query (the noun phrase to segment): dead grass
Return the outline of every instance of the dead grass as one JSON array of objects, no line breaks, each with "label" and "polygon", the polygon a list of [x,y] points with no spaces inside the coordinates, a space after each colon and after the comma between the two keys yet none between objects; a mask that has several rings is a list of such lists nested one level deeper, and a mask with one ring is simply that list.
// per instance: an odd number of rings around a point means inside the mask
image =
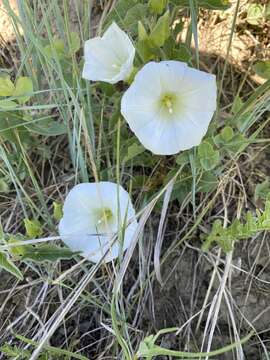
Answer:
[{"label": "dead grass", "polygon": [[[238,340],[249,328],[255,328],[256,336],[253,342],[244,347],[220,357],[219,360],[246,359],[260,360],[269,351],[270,319],[269,294],[270,290],[269,273],[269,234],[264,234],[237,245],[233,254],[225,256],[216,247],[206,254],[201,251],[201,235],[209,231],[214,220],[218,217],[223,219],[225,226],[248,209],[254,211],[255,205],[253,195],[257,180],[269,176],[270,167],[261,164],[270,156],[266,144],[251,145],[238,159],[230,159],[216,192],[211,195],[200,194],[196,199],[195,215],[188,199],[181,204],[173,203],[170,207],[165,221],[161,261],[162,287],[155,277],[153,259],[160,213],[157,209],[150,218],[129,265],[122,288],[123,296],[117,305],[118,325],[135,351],[145,335],[166,327],[179,326],[178,335],[166,335],[160,344],[164,347],[198,351],[202,348],[217,348]],[[84,354],[89,359],[115,359],[122,354],[116,348],[110,304],[114,301],[112,293],[116,269],[112,264],[96,269],[86,262],[81,263],[64,261],[56,264],[24,266],[25,281],[21,282],[16,281],[6,273],[1,272],[0,297],[0,343],[16,344],[27,350],[30,346],[18,340],[15,334],[22,334],[27,338],[38,342],[48,336],[49,345]],[[264,59],[269,56],[270,24],[258,29],[245,25],[244,18],[248,1],[242,1],[236,30],[229,55],[229,62],[224,83],[220,124],[225,123],[229,116],[232,104],[241,87],[240,95],[245,99],[262,80],[255,76],[251,69],[253,62],[259,58]],[[49,150],[54,156],[41,161],[37,151],[29,153],[29,158],[44,190],[44,197],[50,211],[52,200],[63,200],[68,189],[73,183],[75,175],[69,159],[66,139],[62,139],[44,143],[40,151]],[[225,13],[203,11],[199,26],[202,69],[216,73],[220,77],[223,71],[235,2],[232,9]],[[0,195],[0,210],[5,232],[16,233],[22,231],[22,221],[24,214],[16,193]],[[37,194],[33,190],[30,180],[26,178],[22,184],[34,203],[38,203]],[[7,46],[0,57],[12,71],[12,54]],[[159,163],[151,174],[149,182],[164,173],[164,163]],[[3,37],[6,45],[13,40],[7,39],[12,33],[4,18],[0,24],[8,31]],[[207,211],[190,236],[185,237],[207,207]],[[149,187],[138,191],[138,198],[143,198]],[[50,234],[50,225],[45,229]],[[0,359],[5,359],[4,355],[0,353]],[[270,137],[267,128],[265,136]]]}]

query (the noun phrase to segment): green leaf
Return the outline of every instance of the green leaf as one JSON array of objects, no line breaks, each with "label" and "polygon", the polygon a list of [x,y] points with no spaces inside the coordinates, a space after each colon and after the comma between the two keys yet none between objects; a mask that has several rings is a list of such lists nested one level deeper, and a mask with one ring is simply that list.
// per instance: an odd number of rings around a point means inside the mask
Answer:
[{"label": "green leaf", "polygon": [[99,88],[103,91],[106,96],[111,97],[116,93],[116,90],[114,85],[109,83],[103,82],[99,82],[98,85]]},{"label": "green leaf", "polygon": [[139,41],[143,41],[147,39],[148,37],[147,32],[142,22],[140,21],[138,21],[138,39]]},{"label": "green leaf", "polygon": [[152,43],[148,37],[147,39],[139,41],[138,40],[137,46],[137,50],[140,55],[144,61],[145,62],[147,62],[155,58],[155,52],[153,51],[153,47]]},{"label": "green leaf", "polygon": [[20,280],[23,280],[23,276],[21,272],[15,265],[7,256],[6,254],[2,253],[0,253],[0,268],[2,268],[4,269],[13,275]]},{"label": "green leaf", "polygon": [[9,77],[0,77],[0,96],[11,96],[13,94],[14,90],[14,86],[12,82]]},{"label": "green leaf", "polygon": [[59,122],[51,118],[47,118],[39,122],[33,123],[26,126],[28,130],[38,134],[40,135],[49,136],[57,136],[62,135],[67,133],[67,129],[65,124]]},{"label": "green leaf", "polygon": [[7,100],[0,100],[0,109],[7,110],[11,110],[15,109],[18,105],[15,101]]},{"label": "green leaf", "polygon": [[198,150],[198,154],[201,165],[205,170],[211,170],[215,168],[219,163],[220,159],[219,151],[214,149],[213,147],[209,142],[205,141],[199,145]]},{"label": "green leaf", "polygon": [[[198,6],[206,9],[215,10],[227,10],[229,7],[230,9],[231,3],[227,0],[197,0],[197,2]],[[187,7],[190,5],[189,0],[172,0],[172,3],[178,6]]]},{"label": "green leaf", "polygon": [[232,108],[231,111],[234,115],[235,114],[242,108],[243,104],[243,102],[239,96],[236,96],[233,102]]},{"label": "green leaf", "polygon": [[80,43],[81,45],[79,34],[75,32],[71,32],[70,35],[70,47],[69,49],[70,53],[76,53],[80,48]]},{"label": "green leaf", "polygon": [[265,210],[262,212],[257,210],[254,216],[250,211],[246,213],[245,221],[241,223],[239,219],[235,219],[227,228],[223,228],[222,224],[220,220],[216,220],[213,225],[211,232],[207,236],[202,247],[206,252],[213,243],[217,243],[223,250],[225,252],[231,251],[235,242],[241,240],[247,239],[263,231],[270,231],[270,202],[268,199],[265,204]]},{"label": "green leaf", "polygon": [[23,142],[26,138],[26,134],[27,132],[24,126],[17,126],[22,124],[23,120],[20,112],[5,111],[0,111],[0,138],[2,138],[5,140],[9,140],[10,142],[17,143],[17,134]]},{"label": "green leaf", "polygon": [[68,259],[72,259],[76,254],[79,254],[79,252],[73,252],[68,248],[60,247],[56,245],[48,244],[44,245],[43,245],[28,247],[22,257],[22,260],[31,260],[35,262],[41,262],[45,261],[54,262],[58,260]]},{"label": "green leaf", "polygon": [[[145,62],[147,62],[155,58],[155,56],[159,56],[159,48],[158,50],[155,44],[152,40],[150,35],[148,35],[146,30],[144,26],[140,20],[138,23],[138,37],[137,50],[140,56],[144,61]],[[165,50],[166,54],[169,51]],[[175,44],[174,40],[173,42],[173,46]]]},{"label": "green leaf", "polygon": [[0,178],[0,193],[8,193],[9,191],[9,187],[6,181],[2,178]]},{"label": "green leaf", "polygon": [[128,10],[124,18],[124,22],[125,26],[132,34],[136,34],[138,29],[138,21],[139,21],[144,18],[147,11],[147,6],[148,5],[139,3],[137,4]]},{"label": "green leaf", "polygon": [[239,133],[235,134],[233,130],[230,126],[226,126],[221,130],[220,134],[219,134],[214,137],[214,141],[216,145],[232,153],[237,153],[242,147],[246,145],[248,140],[246,138],[243,134]]},{"label": "green leaf", "polygon": [[163,12],[167,5],[168,0],[149,0],[148,5],[152,12],[155,13],[159,15]]},{"label": "green leaf", "polygon": [[120,0],[116,1],[114,6],[113,8],[107,17],[105,22],[106,26],[105,27],[109,26],[114,20],[120,24],[121,24],[127,13],[130,9],[138,4],[142,4],[146,1],[144,0]]},{"label": "green leaf", "polygon": [[190,159],[189,156],[189,152],[187,151],[185,151],[183,152],[176,157],[176,163],[179,165],[184,165],[189,164]]},{"label": "green leaf", "polygon": [[60,221],[60,220],[63,216],[63,204],[57,202],[53,202],[53,216],[56,221]]},{"label": "green leaf", "polygon": [[9,247],[9,253],[15,258],[19,258],[24,254],[26,247],[25,245],[20,245],[14,246],[14,244],[15,244],[21,241],[25,240],[25,237],[20,234],[16,235],[8,235],[8,238],[7,243],[13,245]]},{"label": "green leaf", "polygon": [[227,150],[234,154],[238,152],[242,147],[246,145],[248,141],[246,137],[243,134],[239,133],[235,135],[234,136],[230,141],[230,142],[226,144],[226,150]]},{"label": "green leaf", "polygon": [[138,155],[144,152],[145,150],[145,149],[142,145],[135,143],[133,143],[133,144],[129,146],[127,150],[127,154],[124,158],[123,161],[126,162],[130,161]]},{"label": "green leaf", "polygon": [[247,16],[246,20],[249,24],[254,25],[259,25],[264,16],[264,9],[263,5],[254,3],[252,4],[250,4],[247,11]]},{"label": "green leaf", "polygon": [[31,220],[27,219],[24,219],[24,224],[26,232],[26,235],[31,238],[41,237],[42,235],[42,227],[39,221],[40,220],[35,219]]},{"label": "green leaf", "polygon": [[209,171],[205,172],[204,172],[202,176],[198,185],[200,191],[204,193],[207,193],[212,191],[215,190],[218,184],[218,179],[216,175]]},{"label": "green leaf", "polygon": [[63,58],[65,53],[65,45],[63,40],[55,38],[52,43],[45,46],[44,49],[43,48],[45,55],[49,58],[47,59],[51,59],[55,57],[55,55],[57,56],[59,60]]},{"label": "green leaf", "polygon": [[229,7],[230,9],[231,4],[228,0],[198,0],[198,5],[206,9],[215,10],[227,10]]},{"label": "green leaf", "polygon": [[256,202],[260,199],[265,201],[266,200],[268,199],[270,192],[270,184],[269,179],[266,179],[265,181],[261,183],[256,185],[255,191],[254,198]]},{"label": "green leaf", "polygon": [[170,59],[172,60],[177,59],[174,53],[176,50],[176,46],[178,46],[178,44],[176,44],[175,38],[172,36],[170,36],[165,42],[163,46],[163,51],[165,55],[166,59]]},{"label": "green leaf", "polygon": [[179,180],[175,183],[171,196],[170,201],[177,200],[181,205],[191,191],[192,187],[192,179],[191,175],[186,173],[182,173],[180,176]]},{"label": "green leaf", "polygon": [[165,43],[166,39],[168,39],[170,35],[170,14],[168,10],[163,16],[158,19],[158,21],[155,26],[150,35],[150,40],[155,46],[160,47]]},{"label": "green leaf", "polygon": [[253,65],[253,68],[256,73],[256,74],[265,79],[270,79],[270,60],[266,61],[260,61]]},{"label": "green leaf", "polygon": [[225,126],[222,130],[221,132],[221,136],[224,141],[224,142],[228,142],[233,139],[234,133],[233,129],[229,126]]},{"label": "green leaf", "polygon": [[222,146],[227,144],[233,139],[234,133],[233,129],[229,126],[225,126],[220,132],[220,134],[216,135],[214,139],[214,141],[217,146]]},{"label": "green leaf", "polygon": [[15,97],[18,97],[17,101],[21,104],[23,104],[29,100],[32,95],[33,91],[33,84],[31,78],[27,77],[19,77],[16,82],[15,87],[15,89],[12,95]]},{"label": "green leaf", "polygon": [[16,346],[11,346],[11,345],[7,343],[0,347],[0,352],[13,359],[17,358],[19,360],[29,359],[31,357],[31,353],[29,351],[21,349]]},{"label": "green leaf", "polygon": [[151,351],[151,349],[153,349],[155,345],[155,340],[156,340],[154,335],[150,335],[146,337],[145,337],[143,341],[140,342],[138,352],[137,354],[140,358],[140,356],[144,356],[142,355],[149,352],[147,351]]},{"label": "green leaf", "polygon": [[186,63],[190,62],[192,58],[192,54],[189,48],[184,44],[179,44],[176,49],[173,50],[173,59],[180,61],[186,62]]}]

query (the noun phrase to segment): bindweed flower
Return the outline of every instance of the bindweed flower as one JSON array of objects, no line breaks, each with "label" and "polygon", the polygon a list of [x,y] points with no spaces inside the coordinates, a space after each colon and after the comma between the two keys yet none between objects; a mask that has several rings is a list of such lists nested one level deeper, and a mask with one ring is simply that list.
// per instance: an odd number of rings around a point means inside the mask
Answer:
[{"label": "bindweed flower", "polygon": [[[110,249],[104,260],[105,262],[109,262],[118,256],[120,248],[122,245],[123,250],[127,249],[137,226],[137,222],[135,218],[135,212],[128,193],[120,186],[111,182],[99,182],[97,183],[84,183],[77,185],[70,191],[65,200],[63,210],[63,217],[60,222],[59,227],[59,231],[63,241],[74,251],[80,251],[81,255],[93,262],[98,262],[105,253]],[[122,234],[121,245],[117,236],[120,231]]]},{"label": "bindweed flower", "polygon": [[116,23],[113,23],[106,31],[102,37],[96,37],[85,42],[84,52],[85,62],[82,77],[89,80],[96,81],[102,81],[114,84],[122,80],[126,80],[132,72],[134,56],[135,56],[135,49],[131,41],[126,33],[120,29]]},{"label": "bindweed flower", "polygon": [[177,61],[162,61],[158,63],[154,62],[150,62],[143,67],[137,74],[132,84],[125,93],[121,102],[121,112],[132,130],[144,146],[155,154],[164,155],[170,155],[193,147],[199,144],[206,133],[210,122],[216,107],[216,93],[217,95],[215,76],[189,67],[184,63]]}]

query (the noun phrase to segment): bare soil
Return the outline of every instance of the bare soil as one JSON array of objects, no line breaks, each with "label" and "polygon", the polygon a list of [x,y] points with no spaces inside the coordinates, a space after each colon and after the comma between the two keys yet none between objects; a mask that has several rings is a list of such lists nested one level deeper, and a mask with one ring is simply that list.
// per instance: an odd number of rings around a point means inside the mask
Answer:
[{"label": "bare soil", "polygon": [[[144,309],[144,324],[151,323],[156,330],[166,327],[177,326],[181,327],[193,316],[202,309],[216,258],[212,255],[202,254],[199,250],[199,239],[194,239],[194,242],[172,255],[162,268],[163,286],[155,282],[152,295],[154,302],[149,301],[149,306]],[[239,331],[249,328],[248,324],[252,323],[258,332],[263,332],[262,339],[268,344],[270,337],[270,263],[269,234],[238,244],[234,253],[229,285],[230,300],[236,320],[236,325]],[[247,72],[255,60],[270,58],[270,26],[266,23],[261,27],[247,26],[244,20],[248,1],[241,1],[240,13],[237,22],[237,30],[234,35],[231,50],[228,56],[229,64],[225,80],[224,103],[230,104]],[[33,272],[29,272],[29,276],[19,288],[7,273],[1,272],[0,295],[0,307],[2,315],[0,321],[1,332],[21,316],[23,320],[16,330],[29,329],[28,319],[31,312],[42,313],[42,302],[51,301],[50,306],[44,306],[44,311],[52,313],[61,301],[61,297],[55,289],[53,297],[50,293],[50,285],[40,282]],[[226,58],[235,1],[231,10],[225,13],[205,11],[202,19],[199,23],[199,32],[200,48],[202,52],[201,61],[202,68],[218,74],[224,69],[224,58]],[[81,346],[97,341],[97,347],[86,352],[90,357],[98,353],[100,339],[106,334],[98,329],[100,320],[98,312],[91,307],[87,307],[67,322],[67,326],[58,329],[52,341],[53,346],[64,344],[66,335],[73,336],[75,342],[82,338]],[[207,309],[197,330],[194,324],[186,329],[183,337],[165,336],[162,345],[169,348],[185,347],[185,342],[180,339],[194,338],[194,343],[201,343],[203,336],[203,331],[207,318]],[[260,173],[261,179],[270,175],[270,168],[261,164],[268,159],[260,158],[251,170],[242,168],[243,182],[248,185],[246,190],[250,195],[247,206],[254,208],[253,194],[256,174]],[[213,349],[231,343],[230,335],[232,330],[228,325],[228,306],[223,301],[219,315],[218,330],[214,338]],[[14,34],[11,22],[3,10],[3,5],[0,0],[0,26],[1,42],[9,48],[14,40]],[[244,348],[246,359],[251,360],[263,359],[258,346],[254,343]],[[242,92],[249,93],[256,85],[265,81],[252,73],[247,79]],[[209,303],[215,294],[220,283],[215,280],[209,294]],[[237,210],[233,199],[229,207],[233,220]],[[232,360],[232,353],[217,357],[221,360]],[[16,0],[10,0],[10,5],[16,11]],[[221,274],[224,268],[221,260],[218,266]],[[44,320],[49,313],[44,313],[40,320]],[[168,224],[169,230],[174,228],[174,224]],[[217,213],[221,205],[217,204]],[[74,314],[80,310],[75,308]],[[240,194],[235,192],[236,197]],[[29,312],[27,316],[22,315]]]}]

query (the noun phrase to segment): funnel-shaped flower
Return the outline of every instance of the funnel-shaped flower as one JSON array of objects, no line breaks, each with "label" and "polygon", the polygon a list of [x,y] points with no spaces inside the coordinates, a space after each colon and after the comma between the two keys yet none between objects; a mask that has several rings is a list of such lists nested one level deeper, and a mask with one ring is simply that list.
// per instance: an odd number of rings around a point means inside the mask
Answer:
[{"label": "funnel-shaped flower", "polygon": [[113,23],[106,31],[102,37],[96,37],[85,42],[84,52],[85,62],[82,77],[89,80],[98,81],[102,81],[114,84],[119,81],[127,79],[132,71],[135,53],[135,49],[126,33],[120,29],[116,23]]},{"label": "funnel-shaped flower", "polygon": [[[122,187],[110,182],[99,182],[97,183],[83,183],[75,186],[68,194],[63,207],[63,217],[60,222],[59,227],[59,231],[63,241],[74,251],[80,251],[83,256],[94,262],[98,262],[105,253],[110,249],[104,260],[105,262],[109,262],[118,256],[121,245],[123,250],[127,249],[137,226],[137,222],[135,218],[135,212],[128,193]],[[117,235],[122,229],[122,239],[123,243],[120,245]]]},{"label": "funnel-shaped flower", "polygon": [[189,67],[184,63],[177,61],[162,61],[158,63],[154,62],[150,62],[143,67],[136,75],[133,83],[125,93],[122,99],[121,106],[121,112],[132,130],[144,146],[155,154],[166,155],[174,154],[182,150],[188,149],[199,144],[207,131],[210,122],[216,107],[216,85],[215,76]]}]

